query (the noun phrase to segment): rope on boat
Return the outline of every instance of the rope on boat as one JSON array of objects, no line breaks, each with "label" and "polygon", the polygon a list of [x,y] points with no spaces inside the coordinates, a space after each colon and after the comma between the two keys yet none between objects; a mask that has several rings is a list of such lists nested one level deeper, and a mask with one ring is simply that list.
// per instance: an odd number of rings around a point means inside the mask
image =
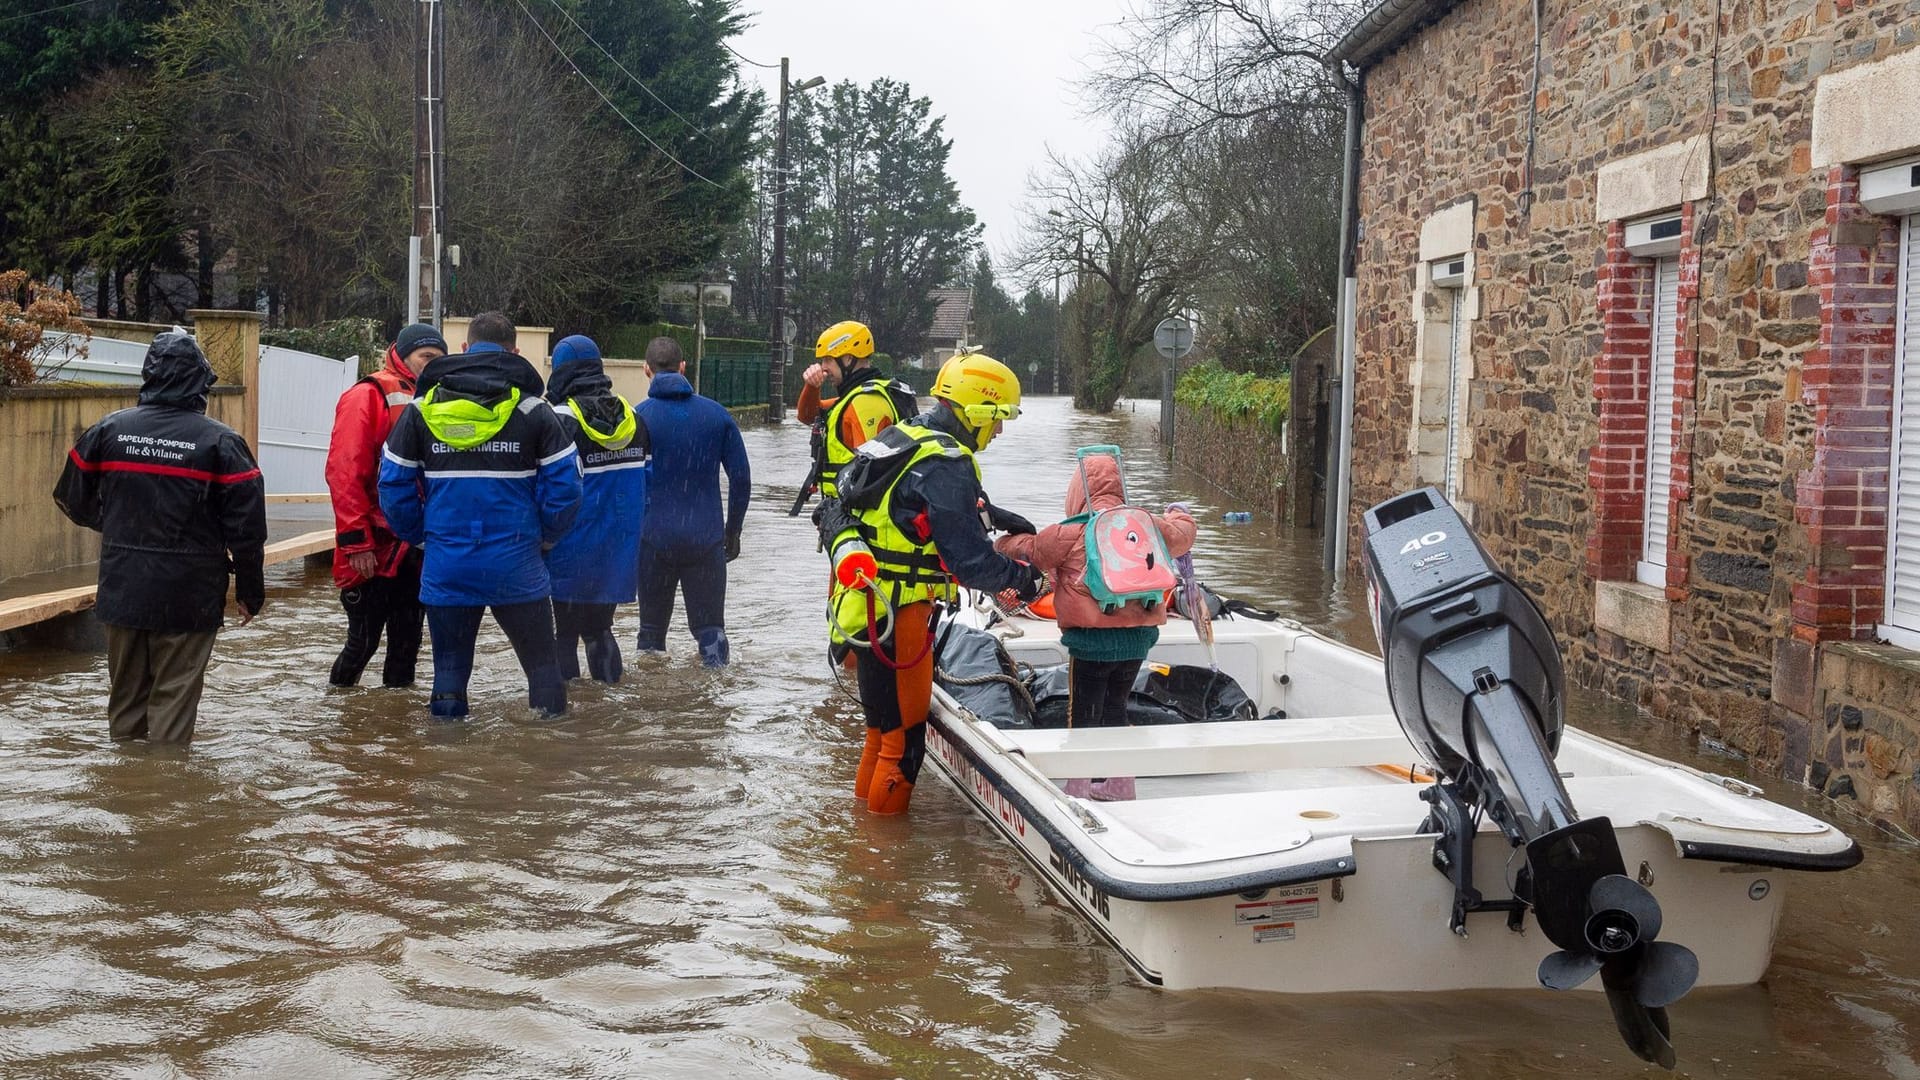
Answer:
[{"label": "rope on boat", "polygon": [[952,675],[941,667],[936,667],[936,674],[944,682],[958,686],[979,686],[997,682],[1006,684],[1012,689],[1018,702],[1024,703],[1028,716],[1037,711],[1037,707],[1027,687],[1019,678],[1003,673],[992,673],[965,677]]}]

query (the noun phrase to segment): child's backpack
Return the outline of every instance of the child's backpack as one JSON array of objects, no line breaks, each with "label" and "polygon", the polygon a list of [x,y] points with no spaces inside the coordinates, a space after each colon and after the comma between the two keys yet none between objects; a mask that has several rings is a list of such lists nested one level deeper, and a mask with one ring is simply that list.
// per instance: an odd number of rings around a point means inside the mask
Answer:
[{"label": "child's backpack", "polygon": [[1096,512],[1091,510],[1092,489],[1085,472],[1085,460],[1091,456],[1111,456],[1118,472],[1120,449],[1112,444],[1081,448],[1076,455],[1083,490],[1088,494],[1089,510],[1067,519],[1067,523],[1083,523],[1086,568],[1083,582],[1104,613],[1110,613],[1131,602],[1150,609],[1159,604],[1177,583],[1169,550],[1150,512],[1125,504],[1124,473],[1121,480],[1123,505]]}]

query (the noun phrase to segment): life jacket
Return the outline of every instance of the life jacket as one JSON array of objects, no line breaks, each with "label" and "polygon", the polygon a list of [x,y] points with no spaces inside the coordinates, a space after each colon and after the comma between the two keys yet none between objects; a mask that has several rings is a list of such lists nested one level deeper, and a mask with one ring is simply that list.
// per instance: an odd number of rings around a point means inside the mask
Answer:
[{"label": "life jacket", "polygon": [[[1085,551],[1084,586],[1103,612],[1110,613],[1131,602],[1150,610],[1163,602],[1177,583],[1169,548],[1150,512],[1124,503],[1125,491],[1122,478],[1121,505],[1097,511],[1090,509],[1067,519],[1063,524],[1081,524]],[[1082,489],[1091,492],[1084,465],[1088,456],[1110,456],[1118,460],[1119,448],[1105,445],[1082,448],[1077,453]]]},{"label": "life jacket", "polygon": [[822,437],[813,447],[820,456],[819,486],[822,497],[836,497],[838,475],[853,459],[856,448],[847,446],[841,436],[841,421],[846,410],[855,399],[879,397],[879,401],[885,403],[887,415],[883,426],[890,426],[917,413],[918,404],[912,388],[903,382],[881,378],[862,382],[841,394],[824,416],[821,429]]},{"label": "life jacket", "polygon": [[388,429],[401,410],[414,401],[414,379],[393,370],[391,365],[384,365],[357,381],[372,383],[379,389],[388,408]]},{"label": "life jacket", "polygon": [[972,452],[945,432],[908,422],[897,422],[860,447],[844,470],[838,496],[845,509],[853,515],[859,535],[873,553],[880,584],[893,608],[924,600],[949,600],[957,597],[958,590],[929,537],[909,536],[894,520],[891,501],[898,482],[916,463],[935,457],[966,459],[978,481],[980,468]]}]

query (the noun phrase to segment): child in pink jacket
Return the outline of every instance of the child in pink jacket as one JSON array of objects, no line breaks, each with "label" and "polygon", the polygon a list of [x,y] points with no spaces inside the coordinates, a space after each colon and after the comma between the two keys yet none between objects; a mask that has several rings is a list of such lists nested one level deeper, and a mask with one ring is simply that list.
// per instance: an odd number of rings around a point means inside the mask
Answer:
[{"label": "child in pink jacket", "polygon": [[[1002,553],[1040,568],[1053,581],[1056,618],[1069,654],[1069,725],[1073,727],[1124,726],[1130,688],[1167,618],[1165,603],[1148,608],[1134,602],[1104,613],[1085,583],[1085,525],[1075,522],[1050,525],[1034,534],[1001,536],[995,547]],[[1118,459],[1104,455],[1088,455],[1071,480],[1064,504],[1067,517],[1124,505],[1124,488]],[[1194,519],[1182,508],[1172,507],[1153,518],[1174,558],[1191,551],[1197,529]],[[1066,786],[1067,794],[1117,800],[1133,798],[1133,781],[1131,777],[1106,780],[1070,780]]]}]

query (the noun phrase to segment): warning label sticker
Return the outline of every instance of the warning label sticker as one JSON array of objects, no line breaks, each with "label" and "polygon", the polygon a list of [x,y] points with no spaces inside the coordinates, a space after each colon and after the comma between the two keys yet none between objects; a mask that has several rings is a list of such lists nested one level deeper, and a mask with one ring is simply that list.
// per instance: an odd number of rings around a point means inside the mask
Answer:
[{"label": "warning label sticker", "polygon": [[1235,903],[1234,920],[1236,925],[1273,922],[1280,919],[1293,920],[1318,918],[1321,885],[1314,884],[1272,890],[1267,897],[1259,901]]},{"label": "warning label sticker", "polygon": [[1290,941],[1295,939],[1295,924],[1291,922],[1260,924],[1253,926],[1254,937],[1255,943],[1261,943],[1277,941]]}]

